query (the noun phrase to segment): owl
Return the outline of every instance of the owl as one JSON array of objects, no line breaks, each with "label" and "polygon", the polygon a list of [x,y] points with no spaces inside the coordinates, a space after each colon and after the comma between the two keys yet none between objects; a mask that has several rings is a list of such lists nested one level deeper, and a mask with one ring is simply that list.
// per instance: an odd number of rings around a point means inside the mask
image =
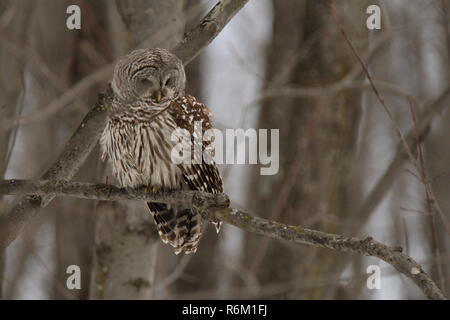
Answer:
[{"label": "owl", "polygon": [[[194,190],[215,193],[223,193],[223,183],[216,164],[210,158],[208,162],[174,162],[171,153],[177,142],[172,139],[173,130],[182,129],[191,133],[192,143],[202,144],[201,149],[206,151],[207,143],[194,138],[194,123],[201,123],[202,132],[212,128],[211,114],[206,106],[184,92],[186,80],[183,64],[175,55],[163,49],[140,49],[132,52],[120,60],[115,67],[111,84],[113,97],[109,111],[107,123],[100,140],[102,151],[102,160],[109,159],[113,173],[122,187],[150,186],[162,190]],[[200,238],[205,227],[201,214],[196,209],[160,203],[147,203],[162,241],[171,245],[176,254],[196,252]],[[218,233],[220,226],[220,221],[215,221],[214,224]]]}]

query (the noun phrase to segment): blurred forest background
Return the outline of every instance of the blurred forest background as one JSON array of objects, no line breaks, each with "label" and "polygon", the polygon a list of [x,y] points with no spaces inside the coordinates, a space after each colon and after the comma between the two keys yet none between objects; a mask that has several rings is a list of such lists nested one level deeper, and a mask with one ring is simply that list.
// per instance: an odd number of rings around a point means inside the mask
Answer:
[{"label": "blurred forest background", "polygon": [[[280,128],[280,172],[275,176],[261,176],[257,165],[221,165],[226,189],[235,207],[243,208],[258,216],[322,231],[361,237],[369,235],[386,244],[400,246],[428,271],[441,289],[450,293],[450,243],[448,224],[450,208],[450,115],[447,108],[433,115],[432,124],[422,138],[424,165],[431,183],[424,185],[411,162],[402,161],[387,171],[398,150],[399,142],[394,127],[370,87],[364,74],[332,17],[326,0],[250,0],[217,37],[187,68],[187,92],[199,98],[213,111],[217,128]],[[48,207],[43,209],[0,257],[1,299],[195,299],[199,298],[216,299],[419,299],[424,297],[416,286],[389,265],[377,259],[263,238],[226,225],[218,236],[209,226],[196,255],[176,256],[156,236],[144,203],[104,202],[57,197]],[[216,1],[172,0],[76,0],[0,0],[0,175],[4,178],[36,179],[51,164],[109,80],[114,60],[138,46],[173,48],[213,5]],[[366,63],[378,89],[390,108],[400,130],[405,134],[413,128],[412,106],[419,117],[449,86],[450,58],[449,0],[335,0],[336,8],[349,38]],[[104,183],[110,169],[102,162],[97,147],[73,180]],[[72,4],[80,5],[82,14],[81,30],[67,30],[65,9]],[[382,30],[366,29],[367,6],[378,4],[382,11]],[[82,290],[67,290],[68,265],[79,265],[82,273]],[[381,290],[367,290],[368,265],[380,265],[382,275]],[[442,215],[431,209],[425,185],[431,186]],[[0,212],[8,210],[15,198],[4,195],[0,200]],[[367,197],[383,176],[384,183],[368,206]]]}]

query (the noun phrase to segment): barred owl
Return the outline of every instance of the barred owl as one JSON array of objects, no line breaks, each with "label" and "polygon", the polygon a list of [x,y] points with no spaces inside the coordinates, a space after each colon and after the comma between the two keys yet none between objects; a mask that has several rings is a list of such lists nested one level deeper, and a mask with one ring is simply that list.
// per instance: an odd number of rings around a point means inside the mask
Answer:
[{"label": "barred owl", "polygon": [[[114,175],[123,187],[151,186],[166,190],[181,190],[186,189],[217,193],[223,192],[222,180],[217,167],[213,162],[197,164],[193,163],[175,164],[170,157],[175,143],[171,138],[172,132],[178,128],[185,129],[193,134],[195,121],[199,121],[204,131],[212,128],[211,115],[207,107],[191,96],[184,93],[186,78],[182,62],[174,55],[163,49],[140,49],[132,52],[120,60],[115,67],[111,84],[113,96],[107,123],[100,140],[102,151],[102,159],[109,158]],[[156,224],[158,232],[162,241],[171,245],[176,254],[196,252],[204,226],[201,214],[194,209],[158,203],[147,203]],[[220,226],[220,221],[215,221],[215,226],[218,233]]]}]

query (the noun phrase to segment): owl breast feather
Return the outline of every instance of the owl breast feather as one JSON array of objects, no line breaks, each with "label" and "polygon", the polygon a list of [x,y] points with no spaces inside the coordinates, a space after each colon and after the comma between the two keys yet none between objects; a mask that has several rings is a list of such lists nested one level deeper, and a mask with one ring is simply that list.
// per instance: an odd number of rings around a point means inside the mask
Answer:
[{"label": "owl breast feather", "polygon": [[136,187],[142,185],[148,185],[166,188],[179,188],[181,184],[181,171],[171,160],[171,151],[173,147],[173,143],[170,139],[172,132],[176,127],[174,121],[169,117],[160,115],[150,121],[138,121],[135,119],[122,119],[115,117],[109,119],[100,141],[102,148],[102,159],[109,158],[112,168],[113,174],[118,180],[120,185],[124,187]]}]

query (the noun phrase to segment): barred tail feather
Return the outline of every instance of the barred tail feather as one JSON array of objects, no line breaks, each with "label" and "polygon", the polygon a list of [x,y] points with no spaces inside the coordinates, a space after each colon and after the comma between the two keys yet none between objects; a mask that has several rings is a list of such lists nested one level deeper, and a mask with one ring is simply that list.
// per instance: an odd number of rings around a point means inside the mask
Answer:
[{"label": "barred tail feather", "polygon": [[147,203],[148,206],[156,224],[158,232],[162,241],[171,245],[174,249],[175,254],[178,254],[182,252],[186,254],[196,252],[202,232],[202,216],[194,209],[182,209],[171,207],[170,205],[158,203]]}]

